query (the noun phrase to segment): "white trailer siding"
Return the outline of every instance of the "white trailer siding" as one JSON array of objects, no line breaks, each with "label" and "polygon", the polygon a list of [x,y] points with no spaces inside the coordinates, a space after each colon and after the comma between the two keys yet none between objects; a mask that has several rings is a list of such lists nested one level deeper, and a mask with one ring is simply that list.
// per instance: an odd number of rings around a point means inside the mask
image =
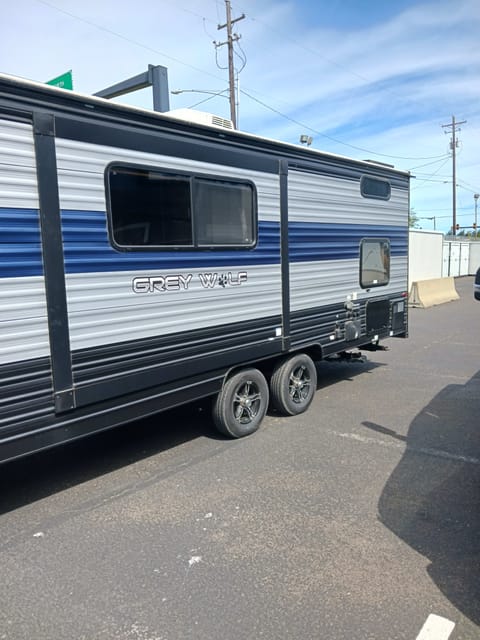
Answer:
[{"label": "white trailer siding", "polygon": [[50,352],[44,278],[42,261],[37,180],[32,125],[0,118],[0,329],[0,364],[22,361],[48,356]]},{"label": "white trailer siding", "polygon": [[[71,347],[73,351],[123,341],[134,340],[282,315],[279,221],[279,176],[203,162],[57,139],[56,143],[65,255],[67,298]],[[223,265],[219,263],[219,252],[184,252],[173,255],[169,252],[145,252],[134,257],[136,268],[132,269],[132,253],[113,250],[108,239],[105,193],[105,170],[111,162],[126,162],[130,164],[252,180],[257,190],[260,234],[267,234],[272,225],[263,231],[264,223],[274,223],[270,239],[266,238],[253,250],[248,252],[249,262],[243,263],[237,259],[238,251],[229,251],[230,261],[222,251]],[[190,278],[188,288],[139,295],[131,289],[134,277],[166,277],[174,275]],[[211,280],[229,274],[233,286],[205,288],[202,284],[202,275]],[[239,272],[247,274],[246,280],[237,286]]]},{"label": "white trailer siding", "polygon": [[[290,286],[290,307],[293,312],[326,304],[343,303],[350,296],[366,299],[378,296],[380,291],[375,288],[369,291],[359,288],[359,246],[362,237],[378,237],[387,236],[392,239],[392,252],[390,266],[390,279],[388,285],[381,287],[381,293],[385,295],[407,291],[407,251],[408,237],[405,225],[405,213],[408,209],[408,190],[392,188],[391,198],[387,201],[365,198],[361,196],[359,179],[340,178],[292,170],[289,172],[288,187],[289,202]],[[315,256],[314,260],[303,260],[301,254]],[[311,235],[307,241],[306,234]]]}]

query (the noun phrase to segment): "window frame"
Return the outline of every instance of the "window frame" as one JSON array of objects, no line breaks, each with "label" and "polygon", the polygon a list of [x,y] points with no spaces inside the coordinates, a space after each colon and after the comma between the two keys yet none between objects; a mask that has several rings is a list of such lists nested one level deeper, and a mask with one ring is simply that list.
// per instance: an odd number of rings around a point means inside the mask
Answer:
[{"label": "window frame", "polygon": [[[255,183],[250,179],[232,177],[216,174],[191,171],[186,171],[156,166],[118,161],[112,161],[105,167],[104,174],[108,235],[111,246],[116,250],[122,252],[128,252],[139,251],[143,252],[174,251],[199,251],[254,250],[258,243],[258,195]],[[155,172],[166,177],[178,178],[188,180],[189,186],[192,239],[192,244],[173,244],[127,245],[120,244],[115,240],[111,196],[110,174],[117,168],[143,171],[148,172]],[[248,243],[223,244],[200,244],[198,240],[197,228],[198,224],[198,217],[195,212],[196,180],[235,186],[248,186],[251,191],[251,209],[252,241]]]},{"label": "window frame", "polygon": [[[359,283],[361,288],[367,290],[374,288],[386,286],[390,283],[391,271],[391,242],[389,238],[385,237],[365,237],[360,240],[359,255]],[[364,284],[363,275],[364,268],[363,259],[363,247],[366,242],[377,242],[378,244],[385,243],[388,247],[388,269],[386,275],[386,281],[376,282],[372,282],[368,284]]]},{"label": "window frame", "polygon": [[[389,201],[391,198],[391,193],[392,189],[390,180],[376,176],[368,175],[366,174],[361,176],[360,181],[360,192],[362,197],[368,199],[372,199],[385,201]],[[367,180],[370,180],[378,182],[388,184],[388,195],[386,196],[378,195],[365,192],[364,185]]]}]

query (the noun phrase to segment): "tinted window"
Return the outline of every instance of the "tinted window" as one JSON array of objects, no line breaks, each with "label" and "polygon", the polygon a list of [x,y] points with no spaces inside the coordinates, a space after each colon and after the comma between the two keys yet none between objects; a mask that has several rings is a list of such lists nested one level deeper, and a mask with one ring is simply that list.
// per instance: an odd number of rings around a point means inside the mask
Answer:
[{"label": "tinted window", "polygon": [[217,245],[252,245],[254,240],[253,235],[253,207],[252,188],[248,185],[238,185],[222,182],[202,180],[197,180],[195,186],[195,204],[197,239],[198,245],[206,246]]},{"label": "tinted window", "polygon": [[111,218],[113,239],[116,244],[122,247],[189,245],[193,244],[190,187],[190,179],[183,177],[178,177],[147,170],[118,167],[111,170],[109,176]]},{"label": "tinted window", "polygon": [[388,284],[390,273],[390,242],[386,239],[382,239],[368,238],[361,241],[360,258],[360,285],[364,288],[368,288],[380,286]]},{"label": "tinted window", "polygon": [[391,195],[391,188],[390,184],[387,180],[366,176],[362,176],[360,183],[361,195],[364,197],[378,199],[389,200]]},{"label": "tinted window", "polygon": [[251,183],[180,174],[140,167],[130,167],[113,165],[108,170],[110,227],[113,243],[117,248],[177,247],[182,248],[205,247],[251,247],[255,244],[256,232],[255,190]]}]

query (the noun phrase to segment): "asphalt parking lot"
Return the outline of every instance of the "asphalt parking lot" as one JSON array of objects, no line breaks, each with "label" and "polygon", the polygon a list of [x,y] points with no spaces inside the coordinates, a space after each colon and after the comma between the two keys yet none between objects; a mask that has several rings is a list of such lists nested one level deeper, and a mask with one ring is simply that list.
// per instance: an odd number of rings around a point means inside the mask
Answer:
[{"label": "asphalt parking lot", "polygon": [[0,639],[73,640],[243,640],[252,639],[403,640],[479,640],[480,626],[480,303],[473,300],[473,277],[456,280],[461,300],[424,310],[410,310],[410,339],[386,341],[391,350],[370,353],[366,362],[319,362],[319,388],[310,410],[301,416],[288,419],[269,414],[259,432],[248,438],[231,442],[214,432],[206,403],[196,404],[71,445],[0,467]]}]

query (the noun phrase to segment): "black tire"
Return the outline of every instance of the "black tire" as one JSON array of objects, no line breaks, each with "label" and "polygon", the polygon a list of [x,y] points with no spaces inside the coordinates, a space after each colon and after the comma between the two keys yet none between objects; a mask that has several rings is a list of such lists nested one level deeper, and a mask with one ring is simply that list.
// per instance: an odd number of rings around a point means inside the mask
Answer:
[{"label": "black tire", "polygon": [[269,392],[267,383],[262,373],[256,369],[246,369],[235,374],[225,382],[223,388],[216,398],[213,408],[213,419],[218,430],[222,433],[231,437],[238,438],[251,434],[258,429],[267,411],[269,400]]},{"label": "black tire", "polygon": [[308,408],[312,401],[316,391],[317,379],[317,374],[315,365],[311,358],[305,354],[297,354],[277,364],[272,374],[270,382],[270,388],[273,407],[283,414],[291,416],[300,414]]}]

